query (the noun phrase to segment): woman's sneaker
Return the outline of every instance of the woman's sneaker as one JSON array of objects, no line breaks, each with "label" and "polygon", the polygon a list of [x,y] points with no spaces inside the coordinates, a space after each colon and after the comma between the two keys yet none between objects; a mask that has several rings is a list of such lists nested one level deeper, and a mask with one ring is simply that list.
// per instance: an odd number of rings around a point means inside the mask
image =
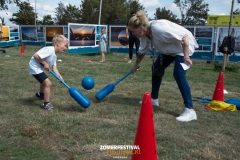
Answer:
[{"label": "woman's sneaker", "polygon": [[[151,99],[152,101],[152,105],[155,106],[159,106],[159,102],[158,99]],[[138,102],[141,104],[142,104],[142,101]]]},{"label": "woman's sneaker", "polygon": [[195,111],[192,109],[185,108],[184,112],[178,117],[175,119],[182,122],[186,122],[194,120],[197,120],[197,116]]},{"label": "woman's sneaker", "polygon": [[43,102],[42,108],[43,107],[45,109],[49,110],[53,110],[55,108],[50,104],[52,103],[47,103],[45,106]]},{"label": "woman's sneaker", "polygon": [[43,96],[40,96],[40,92],[38,92],[34,95],[37,95],[35,96],[41,99],[45,99],[44,98]]}]

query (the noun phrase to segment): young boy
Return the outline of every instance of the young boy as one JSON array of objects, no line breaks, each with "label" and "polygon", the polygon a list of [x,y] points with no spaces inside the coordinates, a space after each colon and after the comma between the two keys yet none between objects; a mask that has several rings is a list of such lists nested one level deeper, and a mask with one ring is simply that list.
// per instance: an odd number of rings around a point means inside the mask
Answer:
[{"label": "young boy", "polygon": [[45,70],[49,71],[51,67],[53,71],[59,76],[62,81],[63,79],[58,70],[56,65],[57,57],[55,53],[56,52],[60,53],[64,52],[67,48],[68,43],[68,39],[65,36],[58,34],[56,35],[55,35],[52,41],[53,42],[53,46],[49,46],[41,48],[41,49],[34,54],[30,60],[29,65],[29,74],[33,75],[40,83],[40,92],[36,92],[36,97],[41,98],[39,99],[44,99],[44,102],[42,106],[45,109],[50,110],[54,109],[50,102],[50,93],[52,84],[48,77],[45,73],[44,70]]}]

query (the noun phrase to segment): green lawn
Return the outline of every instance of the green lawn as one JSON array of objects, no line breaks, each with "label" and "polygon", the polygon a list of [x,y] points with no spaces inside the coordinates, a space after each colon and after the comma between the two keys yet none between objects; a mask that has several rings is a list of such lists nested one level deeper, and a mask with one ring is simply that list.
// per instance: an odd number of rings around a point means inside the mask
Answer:
[{"label": "green lawn", "polygon": [[[0,116],[0,160],[100,160],[117,159],[106,154],[106,151],[99,150],[101,145],[133,145],[138,123],[140,107],[139,103],[145,92],[151,92],[151,61],[150,57],[145,57],[140,65],[140,69],[135,74],[128,77],[116,86],[113,92],[100,102],[96,100],[95,94],[107,84],[115,82],[129,71],[134,63],[128,64],[124,58],[129,56],[120,54],[106,54],[106,62],[100,64],[101,56],[97,54],[91,55],[79,55],[57,54],[62,61],[57,63],[58,68],[66,83],[71,86],[79,89],[91,102],[90,108],[84,109],[75,101],[70,96],[66,87],[60,83],[51,74],[47,73],[53,85],[51,92],[51,102],[56,109],[52,112],[40,108],[43,102],[35,97],[35,93],[39,90],[39,84],[28,72],[28,64],[31,57],[40,47],[25,46],[25,53],[20,55],[20,47],[13,47],[5,48],[8,53],[0,53],[0,99],[1,103]],[[197,102],[200,98],[207,97],[211,98],[214,92],[219,72],[214,70],[214,64],[203,61],[193,61],[193,65],[189,70],[187,74],[191,89],[198,120],[186,123],[178,122],[175,118],[181,114],[184,108],[182,99],[175,81],[172,75],[173,65],[167,68],[162,84],[159,96],[160,106],[153,108],[157,148],[159,159],[164,160],[233,160],[239,160],[240,142],[240,116],[239,111],[233,112],[211,111],[205,109],[205,104]],[[224,76],[224,87],[229,93],[224,95],[226,99],[240,97],[239,73],[225,71]],[[88,75],[95,79],[95,87],[91,90],[84,90],[81,85],[81,79]],[[131,159],[130,155],[125,159]]]}]

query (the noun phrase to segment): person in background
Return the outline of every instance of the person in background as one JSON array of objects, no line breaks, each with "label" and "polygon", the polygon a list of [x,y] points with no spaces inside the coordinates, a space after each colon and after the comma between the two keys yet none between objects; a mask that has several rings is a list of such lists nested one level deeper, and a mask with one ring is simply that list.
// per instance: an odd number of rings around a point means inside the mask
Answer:
[{"label": "person in background", "polygon": [[106,42],[107,44],[107,38],[105,32],[105,28],[102,27],[101,30],[100,44],[99,44],[101,56],[101,61],[99,62],[104,62],[105,60],[105,54],[107,51],[107,47]]},{"label": "person in background", "polygon": [[198,45],[194,37],[190,31],[183,27],[177,24],[164,19],[160,20],[149,21],[144,12],[140,10],[130,20],[128,24],[128,28],[133,32],[131,33],[140,38],[140,47],[138,52],[138,56],[136,61],[132,68],[132,73],[134,73],[147,52],[148,52],[150,43],[156,50],[160,51],[160,54],[152,66],[152,92],[151,90],[152,105],[159,106],[158,96],[163,76],[167,67],[172,63],[174,63],[173,75],[180,91],[183,99],[185,108],[184,111],[176,120],[185,122],[195,120],[197,120],[197,116],[195,111],[193,105],[190,87],[186,78],[186,74],[187,70],[183,68],[182,64],[189,67],[192,65],[191,57]]},{"label": "person in background", "polygon": [[44,71],[46,70],[48,71],[52,68],[53,71],[58,75],[61,80],[63,80],[63,79],[57,68],[57,64],[56,63],[57,59],[56,52],[61,53],[65,51],[66,51],[68,44],[68,40],[65,36],[58,34],[53,37],[52,43],[53,42],[52,46],[43,47],[32,56],[30,60],[28,69],[30,74],[34,76],[40,84],[40,91],[35,94],[37,98],[44,99],[44,104],[43,102],[42,107],[45,109],[50,110],[54,109],[50,102],[50,93],[52,85],[52,84],[48,77]]},{"label": "person in background", "polygon": [[[130,29],[129,31],[128,25],[129,21],[128,21],[126,29],[126,38],[128,39],[129,43],[129,59],[128,63],[131,63],[132,61],[133,53],[133,49],[135,43],[136,51],[136,58],[138,55],[138,51],[140,43],[139,39],[134,35],[132,33]],[[136,12],[134,11],[132,11],[131,14],[132,17],[136,15]]]}]

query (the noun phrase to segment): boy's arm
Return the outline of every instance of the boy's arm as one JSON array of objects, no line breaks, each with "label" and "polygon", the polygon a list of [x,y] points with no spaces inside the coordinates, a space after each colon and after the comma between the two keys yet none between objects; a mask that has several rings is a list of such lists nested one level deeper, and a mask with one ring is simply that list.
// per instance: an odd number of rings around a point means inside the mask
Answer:
[{"label": "boy's arm", "polygon": [[52,69],[59,77],[61,80],[62,82],[63,80],[63,79],[56,66],[53,66]]},{"label": "boy's arm", "polygon": [[48,63],[42,59],[41,59],[37,53],[36,52],[33,56],[38,62],[44,66],[44,70],[45,68],[48,72],[50,68],[49,67]]}]

